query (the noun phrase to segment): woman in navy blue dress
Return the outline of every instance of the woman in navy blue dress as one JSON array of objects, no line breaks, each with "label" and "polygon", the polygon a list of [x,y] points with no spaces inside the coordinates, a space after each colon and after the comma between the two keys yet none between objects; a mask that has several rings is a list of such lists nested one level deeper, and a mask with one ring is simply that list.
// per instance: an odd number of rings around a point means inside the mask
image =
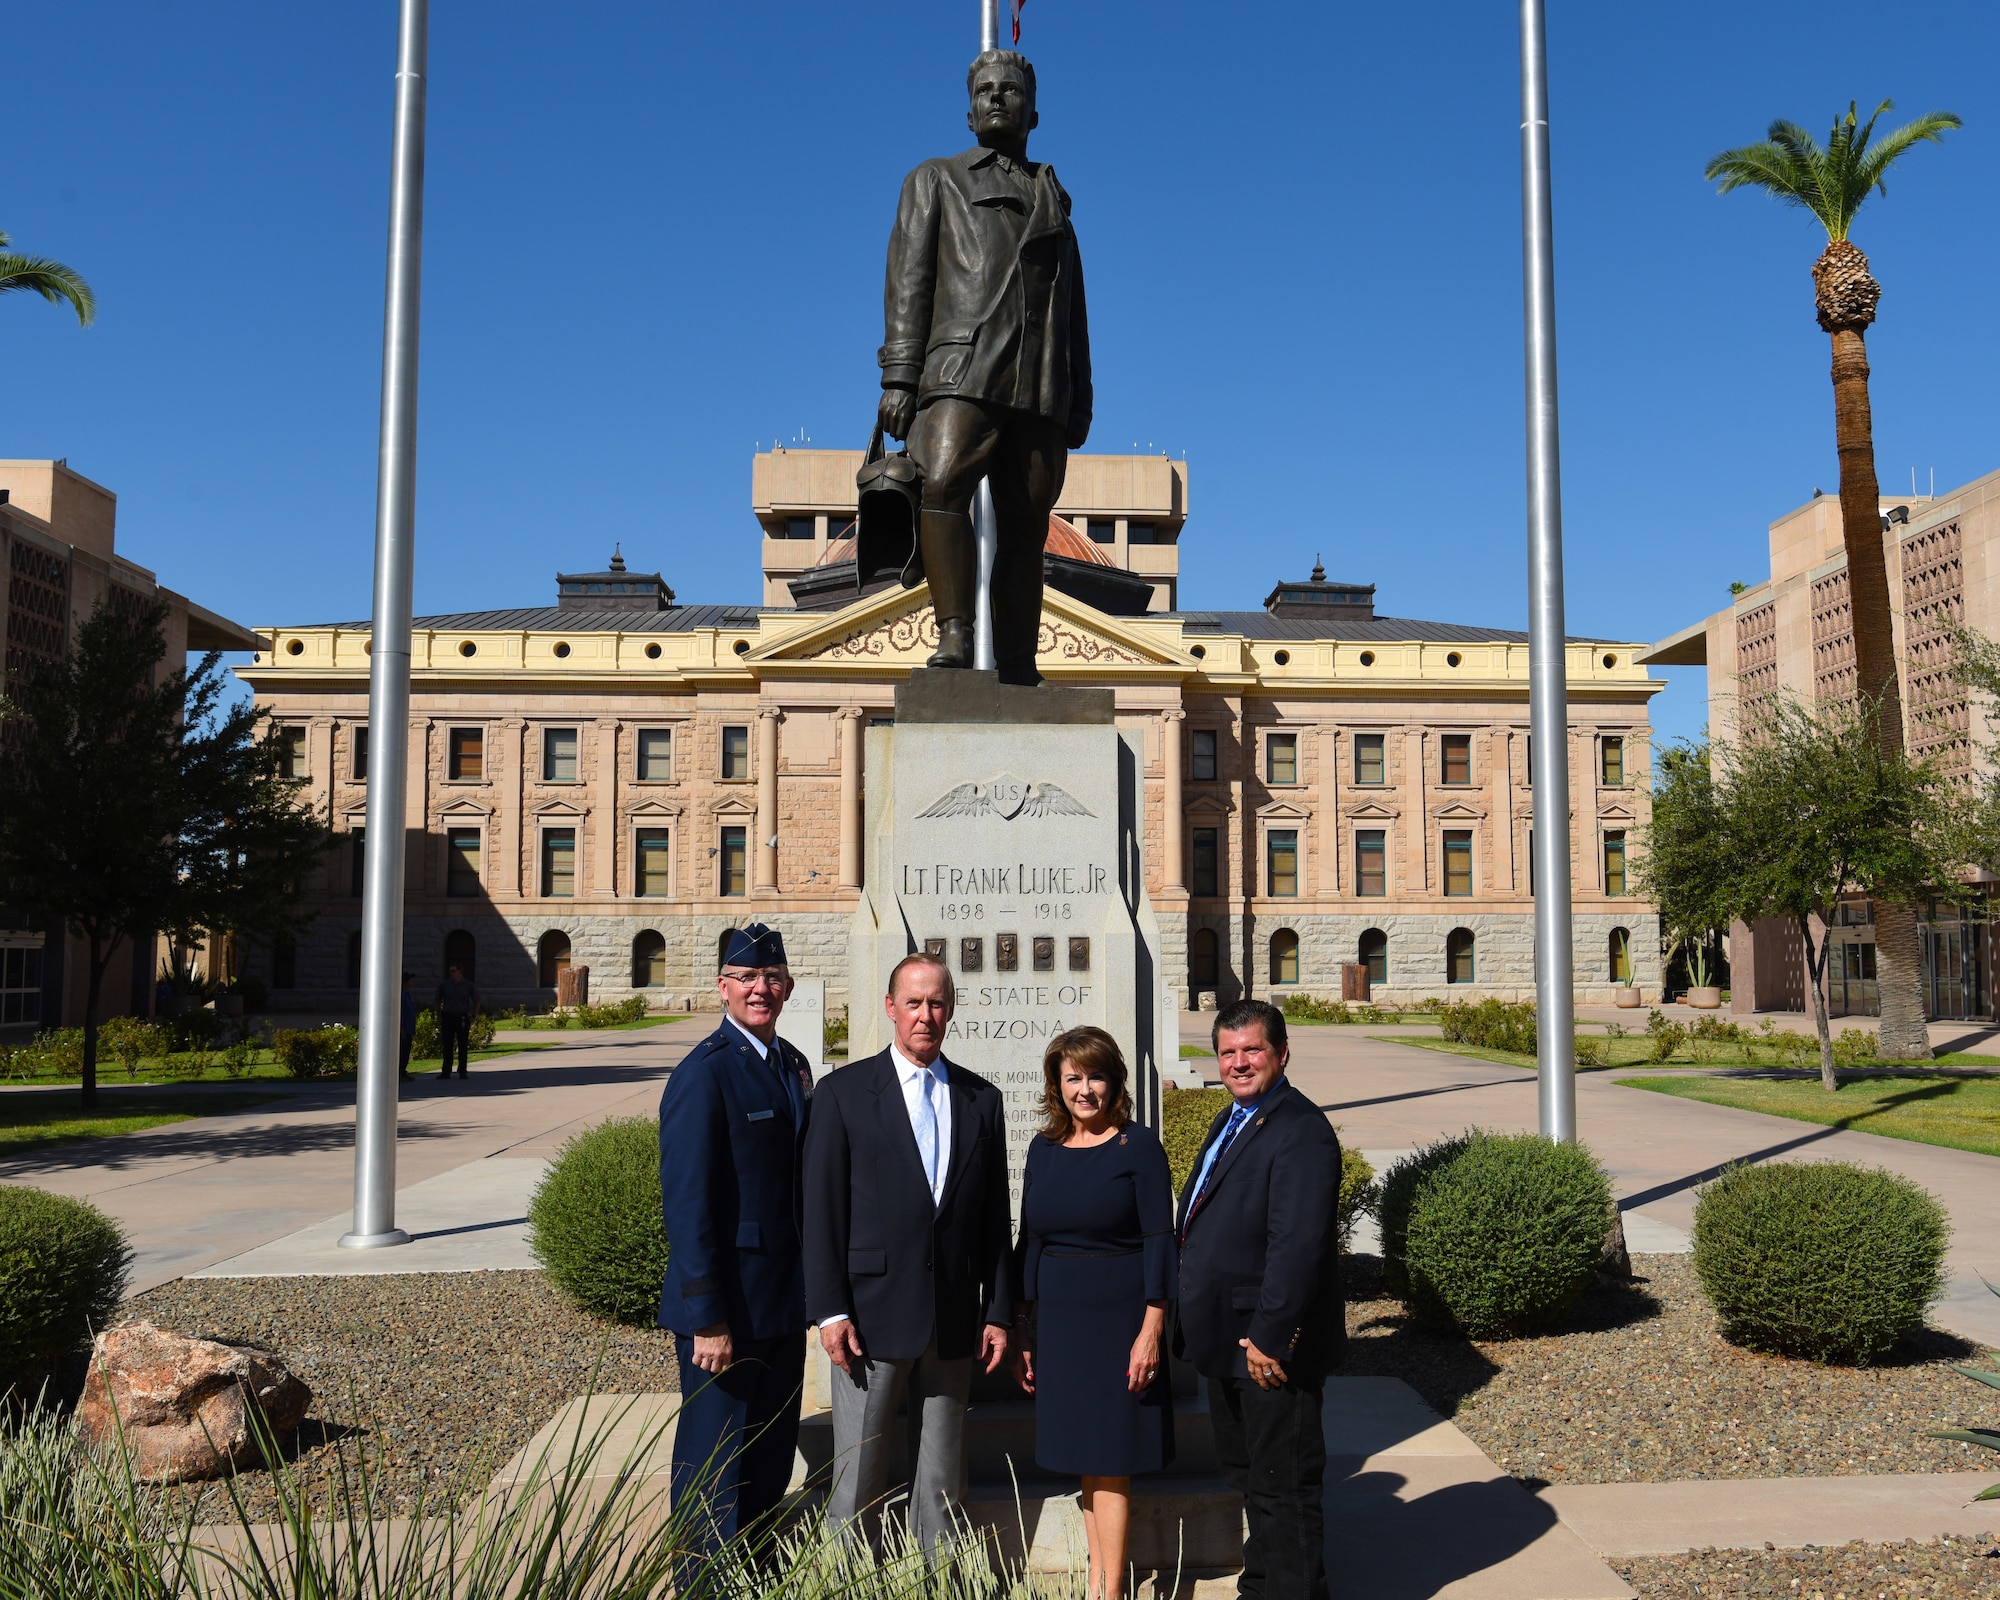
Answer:
[{"label": "woman in navy blue dress", "polygon": [[1081,1026],[1056,1037],[1045,1054],[1044,1124],[1027,1152],[1019,1252],[1015,1376],[1036,1405],[1036,1461],[1045,1470],[1078,1476],[1089,1550],[1091,1594],[1118,1600],[1124,1591],[1132,1475],[1160,1470],[1173,1456],[1172,1404],[1164,1341],[1166,1307],[1178,1289],[1171,1182],[1164,1150],[1154,1132],[1133,1122],[1127,1068],[1113,1038],[1098,1028]]}]

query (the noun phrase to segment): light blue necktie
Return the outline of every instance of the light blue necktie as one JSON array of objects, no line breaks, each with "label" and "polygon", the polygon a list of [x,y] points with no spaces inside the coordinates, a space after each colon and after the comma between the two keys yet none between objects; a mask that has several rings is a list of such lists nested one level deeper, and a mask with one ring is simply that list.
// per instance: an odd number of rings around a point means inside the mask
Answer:
[{"label": "light blue necktie", "polygon": [[938,1165],[938,1120],[931,1094],[933,1076],[927,1068],[919,1076],[919,1105],[915,1125],[916,1140],[930,1190],[935,1200]]}]

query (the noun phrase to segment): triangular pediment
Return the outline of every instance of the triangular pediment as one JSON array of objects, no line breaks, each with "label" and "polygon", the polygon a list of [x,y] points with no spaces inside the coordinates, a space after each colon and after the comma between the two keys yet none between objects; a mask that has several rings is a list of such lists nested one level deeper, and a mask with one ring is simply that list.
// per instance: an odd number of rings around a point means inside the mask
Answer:
[{"label": "triangular pediment", "polygon": [[1310,819],[1311,813],[1286,800],[1277,800],[1257,809],[1255,815],[1261,819],[1269,821],[1305,821]]},{"label": "triangular pediment", "polygon": [[1440,820],[1477,820],[1485,816],[1484,810],[1473,806],[1462,800],[1457,800],[1438,808],[1432,813],[1433,817]]},{"label": "triangular pediment", "polygon": [[1400,808],[1387,807],[1377,802],[1370,802],[1348,809],[1344,814],[1351,819],[1363,821],[1390,821],[1400,816]]},{"label": "triangular pediment", "polygon": [[654,799],[650,799],[635,804],[627,808],[627,815],[636,818],[661,817],[676,818],[683,814],[683,808],[679,803]]},{"label": "triangular pediment", "polygon": [[[937,647],[938,636],[927,583],[911,589],[890,588],[829,615],[822,624],[786,636],[744,657],[748,666],[813,663],[919,667]],[[1037,659],[1044,671],[1094,667],[1194,668],[1194,658],[1164,647],[1145,633],[1051,588],[1045,592]]]},{"label": "triangular pediment", "polygon": [[1217,816],[1226,816],[1232,808],[1229,802],[1225,799],[1210,795],[1203,795],[1186,803],[1183,810],[1190,815]]},{"label": "triangular pediment", "polygon": [[573,819],[580,818],[586,814],[586,810],[567,800],[559,799],[551,799],[533,807],[531,814],[539,819]]},{"label": "triangular pediment", "polygon": [[755,806],[751,801],[740,795],[734,795],[715,803],[710,809],[714,815],[725,816],[755,815]]},{"label": "triangular pediment", "polygon": [[1634,812],[1624,805],[1614,803],[1601,808],[1598,814],[1601,822],[1631,823],[1636,820]]},{"label": "triangular pediment", "polygon": [[493,810],[491,806],[480,803],[469,796],[461,796],[440,807],[440,816],[447,818],[470,818],[485,819],[492,815]]}]

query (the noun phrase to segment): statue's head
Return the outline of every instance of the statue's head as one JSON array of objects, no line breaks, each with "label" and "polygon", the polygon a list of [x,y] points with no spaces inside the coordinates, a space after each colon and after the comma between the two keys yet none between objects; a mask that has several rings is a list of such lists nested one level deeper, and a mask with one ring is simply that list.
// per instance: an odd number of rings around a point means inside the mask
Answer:
[{"label": "statue's head", "polygon": [[1018,51],[994,49],[982,52],[967,71],[970,102],[967,124],[982,144],[1005,143],[1025,144],[1029,131],[1037,125],[1035,72],[1030,62]]}]

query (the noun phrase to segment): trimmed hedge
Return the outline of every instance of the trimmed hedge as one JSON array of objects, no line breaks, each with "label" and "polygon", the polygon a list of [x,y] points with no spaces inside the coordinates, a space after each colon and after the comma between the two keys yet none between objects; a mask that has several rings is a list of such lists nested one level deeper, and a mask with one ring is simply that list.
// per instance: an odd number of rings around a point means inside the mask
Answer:
[{"label": "trimmed hedge", "polygon": [[358,1053],[359,1036],[357,1028],[346,1025],[328,1025],[308,1030],[280,1030],[273,1037],[272,1046],[274,1058],[287,1074],[299,1080],[331,1077],[355,1071]]},{"label": "trimmed hedge", "polygon": [[1394,1226],[1395,1291],[1420,1321],[1455,1327],[1475,1338],[1501,1338],[1532,1332],[1555,1321],[1576,1301],[1596,1270],[1615,1211],[1609,1181],[1590,1153],[1576,1144],[1558,1144],[1533,1134],[1499,1135],[1475,1131],[1457,1140],[1445,1141],[1396,1164],[1384,1186],[1395,1198],[1384,1202],[1385,1258]]},{"label": "trimmed hedge", "polygon": [[659,1125],[655,1117],[611,1119],[566,1140],[531,1198],[528,1211],[530,1248],[554,1285],[585,1312],[632,1326],[651,1325],[656,1315],[669,1253],[661,1211]]},{"label": "trimmed hedge", "polygon": [[94,1331],[107,1325],[123,1298],[133,1255],[120,1226],[89,1203],[18,1185],[0,1185],[0,1398],[12,1391],[32,1396],[62,1358],[86,1346]]},{"label": "trimmed hedge", "polygon": [[1935,1196],[1902,1176],[1843,1162],[1786,1162],[1731,1168],[1701,1189],[1695,1215],[1693,1266],[1731,1341],[1762,1352],[1838,1364],[1867,1365],[1922,1326],[1928,1309],[1945,1291],[1944,1257],[1951,1227]]},{"label": "trimmed hedge", "polygon": [[[1216,1115],[1233,1104],[1228,1090],[1217,1087],[1197,1090],[1175,1090],[1163,1095],[1161,1136],[1168,1158],[1174,1196],[1178,1198],[1195,1169],[1208,1131]],[[1375,1210],[1378,1192],[1373,1167],[1360,1152],[1343,1144],[1341,1179],[1338,1198],[1337,1230],[1339,1249],[1347,1251],[1357,1220]]]}]

